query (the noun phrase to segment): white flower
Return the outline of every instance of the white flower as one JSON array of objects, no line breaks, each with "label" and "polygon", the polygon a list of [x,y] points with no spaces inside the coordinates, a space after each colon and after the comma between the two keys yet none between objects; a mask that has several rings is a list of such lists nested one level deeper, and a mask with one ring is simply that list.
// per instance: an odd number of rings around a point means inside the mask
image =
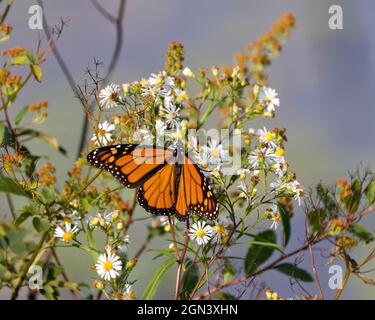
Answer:
[{"label": "white flower", "polygon": [[122,240],[123,242],[119,247],[118,249],[122,252],[123,252],[127,251],[130,243],[131,243],[130,238],[131,237],[127,234]]},{"label": "white flower", "polygon": [[285,187],[285,183],[279,178],[278,177],[276,181],[270,183],[271,190],[272,189],[274,189],[274,191],[279,192]]},{"label": "white flower", "polygon": [[253,168],[268,167],[275,163],[278,160],[272,149],[264,148],[260,149],[259,149],[252,152],[251,153],[249,157],[249,162],[250,164]]},{"label": "white flower", "polygon": [[189,77],[195,77],[194,73],[187,67],[185,67],[182,72],[184,76]]},{"label": "white flower", "polygon": [[210,164],[219,165],[223,163],[227,158],[228,156],[228,152],[221,143],[213,139],[212,140],[208,142],[208,146],[203,146],[202,149],[207,151],[210,157]]},{"label": "white flower", "polygon": [[97,134],[94,134],[91,140],[96,142],[98,144],[102,144],[106,145],[108,143],[112,141],[112,133],[115,129],[115,125],[111,124],[110,124],[106,121],[104,122],[99,124]]},{"label": "white flower", "polygon": [[218,221],[213,227],[213,229],[215,236],[214,240],[217,242],[221,242],[222,238],[226,235],[226,230],[231,223],[231,219],[230,221],[229,217],[223,216],[221,216]]},{"label": "white flower", "polygon": [[71,223],[67,223],[69,222],[65,223],[64,227],[58,226],[57,226],[55,230],[54,235],[56,238],[60,238],[65,242],[70,242],[73,238],[74,234],[79,231],[78,227],[74,225],[73,224],[73,229]]},{"label": "white flower", "polygon": [[267,130],[266,127],[263,127],[263,129],[259,129],[257,130],[257,134],[259,138],[260,141],[269,145],[275,148],[277,147],[276,143],[274,140],[275,134],[270,131]]},{"label": "white flower", "polygon": [[208,225],[203,221],[197,221],[199,222],[193,224],[190,229],[189,231],[189,235],[191,239],[192,240],[196,240],[199,246],[200,245],[204,245],[208,243],[212,236],[214,231],[212,227]]},{"label": "white flower", "polygon": [[111,108],[116,106],[119,100],[120,88],[118,85],[112,83],[105,88],[100,91],[99,94],[100,104],[103,106],[107,108]]},{"label": "white flower", "polygon": [[79,219],[77,210],[74,210],[74,211],[68,214],[69,213],[61,212],[59,213],[59,217],[61,220],[61,221],[63,224],[68,223],[75,225],[77,225],[80,221],[80,217]]},{"label": "white flower", "polygon": [[157,96],[164,97],[171,94],[171,92],[174,88],[175,84],[174,83],[174,79],[171,77],[167,76],[166,72],[164,70],[156,75],[157,74],[151,74],[151,75],[148,79],[148,84],[151,89],[155,92]]},{"label": "white flower", "polygon": [[238,188],[240,191],[239,197],[248,199],[249,201],[250,196],[248,188],[246,184],[243,180],[241,180],[239,186],[238,184]]},{"label": "white flower", "polygon": [[245,180],[246,179],[246,175],[251,172],[250,171],[250,170],[246,168],[242,168],[238,170],[237,171],[237,175],[239,175],[242,180]]},{"label": "white flower", "polygon": [[176,89],[175,92],[176,98],[176,102],[182,105],[183,105],[187,102],[188,98],[186,91],[180,89]]},{"label": "white flower", "polygon": [[266,112],[273,112],[275,111],[275,107],[277,107],[280,105],[280,101],[278,97],[277,99],[278,94],[275,90],[269,87],[262,87],[259,94],[259,100],[264,103],[265,103],[266,107]]},{"label": "white flower", "polygon": [[294,199],[297,200],[299,205],[301,205],[301,200],[304,195],[304,189],[302,185],[296,180],[287,184],[287,191],[293,194],[294,195]]},{"label": "white flower", "polygon": [[179,123],[179,114],[180,108],[176,107],[176,106],[173,102],[173,97],[169,96],[167,96],[164,100],[164,106],[160,108],[160,112],[161,112],[163,117],[165,117],[166,121],[165,121],[167,125],[173,128],[177,128]]},{"label": "white flower", "polygon": [[110,225],[112,221],[112,213],[99,213],[99,211],[96,215],[89,220],[89,224],[93,227],[99,226],[104,227],[106,227]]},{"label": "white flower", "polygon": [[199,166],[203,169],[208,169],[210,162],[211,164],[211,159],[209,149],[207,148],[201,148],[200,152],[195,155],[196,161]]},{"label": "white flower", "polygon": [[128,295],[131,293],[132,286],[128,283],[125,283],[124,287],[123,294]]},{"label": "white flower", "polygon": [[122,263],[119,256],[116,255],[109,250],[107,252],[100,255],[95,265],[98,275],[102,278],[109,281],[109,280],[117,278],[122,268]]},{"label": "white flower", "polygon": [[266,209],[266,212],[268,216],[268,219],[272,220],[272,224],[270,225],[270,229],[278,230],[277,229],[278,224],[281,219],[281,216],[279,212],[278,207],[277,205],[273,205],[272,207]]}]

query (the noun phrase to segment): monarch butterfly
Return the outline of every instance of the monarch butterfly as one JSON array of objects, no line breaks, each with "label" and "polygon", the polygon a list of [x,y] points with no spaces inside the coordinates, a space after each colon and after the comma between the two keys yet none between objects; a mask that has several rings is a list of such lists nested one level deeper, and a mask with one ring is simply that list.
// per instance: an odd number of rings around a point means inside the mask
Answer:
[{"label": "monarch butterfly", "polygon": [[103,147],[95,149],[88,154],[87,159],[89,163],[100,169],[104,169],[110,173],[128,188],[138,188],[137,197],[138,203],[147,211],[155,215],[175,215],[180,220],[186,220],[189,213],[195,213],[212,220],[216,219],[218,215],[218,204],[212,191],[212,187],[200,169],[185,153],[182,144],[178,143],[176,148],[172,149],[150,146],[143,146],[135,144],[121,144]]}]

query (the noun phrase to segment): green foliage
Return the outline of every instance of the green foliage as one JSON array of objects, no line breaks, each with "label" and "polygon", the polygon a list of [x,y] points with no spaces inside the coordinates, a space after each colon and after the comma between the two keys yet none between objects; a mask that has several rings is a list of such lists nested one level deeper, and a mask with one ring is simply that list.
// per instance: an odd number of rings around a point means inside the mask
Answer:
[{"label": "green foliage", "polygon": [[174,265],[175,261],[175,259],[171,258],[167,260],[162,264],[160,266],[157,270],[152,278],[149,282],[146,288],[143,293],[142,300],[149,300],[153,299],[157,291],[158,286],[159,286],[161,281],[166,274],[169,269]]},{"label": "green foliage", "polygon": [[306,271],[300,268],[299,268],[292,264],[288,263],[283,263],[275,267],[276,270],[293,278],[304,282],[313,282],[313,279],[311,275]]},{"label": "green foliage", "polygon": [[255,245],[253,242],[249,248],[245,260],[245,271],[246,275],[250,275],[254,273],[259,267],[271,257],[275,249],[274,246],[276,243],[276,235],[274,231],[270,230],[265,231],[260,233],[256,235],[254,239]]}]

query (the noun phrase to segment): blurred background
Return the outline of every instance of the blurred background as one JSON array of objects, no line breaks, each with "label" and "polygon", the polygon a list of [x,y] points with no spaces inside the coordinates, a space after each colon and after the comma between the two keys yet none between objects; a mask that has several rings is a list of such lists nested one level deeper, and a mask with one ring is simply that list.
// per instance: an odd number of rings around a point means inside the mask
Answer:
[{"label": "blurred background", "polygon": [[[276,118],[264,123],[269,127],[279,126],[288,128],[287,160],[307,189],[320,181],[331,184],[361,164],[375,168],[375,2],[370,0],[353,1],[331,0],[310,1],[274,0],[205,0],[178,1],[174,0],[127,0],[123,25],[124,38],[118,63],[112,79],[119,84],[137,80],[163,68],[165,51],[170,40],[184,43],[186,55],[185,65],[196,72],[199,67],[232,63],[232,53],[243,50],[247,43],[267,31],[274,21],[286,11],[290,11],[296,18],[297,24],[282,52],[269,69],[269,84],[278,91],[281,102]],[[58,43],[58,48],[70,70],[76,83],[82,84],[86,77],[84,70],[96,58],[104,63],[104,69],[108,66],[115,43],[115,28],[92,5],[89,0],[44,0],[44,9],[49,25],[58,24],[61,17],[69,21]],[[45,99],[49,101],[49,117],[42,130],[57,137],[62,145],[68,150],[68,156],[64,157],[40,143],[33,143],[34,153],[51,155],[51,160],[58,166],[58,176],[61,186],[69,168],[75,159],[83,116],[82,108],[65,79],[52,54],[43,65],[44,81],[40,84],[34,82],[25,90],[13,109],[18,110],[28,103]],[[30,15],[27,9],[37,1],[16,1],[6,22],[14,27],[11,41],[6,45],[36,48],[38,39],[45,36],[43,32],[29,29],[28,22]],[[90,281],[95,275],[88,268],[92,263],[89,256],[79,253],[80,264],[76,264],[78,251],[71,249],[60,252],[68,274],[74,281]],[[133,275],[139,296],[159,263],[151,260],[153,253],[146,253],[137,266],[137,272]],[[277,272],[270,272],[259,279],[285,297],[295,297],[288,279]],[[375,299],[375,287],[363,285],[356,277],[352,277],[342,298],[361,299]],[[334,3],[343,7],[343,30],[331,30],[328,26],[328,9]],[[318,250],[316,256],[318,269],[325,294],[329,298],[336,293],[328,288],[328,269],[325,265],[326,259]],[[297,247],[304,239],[304,216],[296,214],[293,225],[294,235],[287,251]],[[130,255],[138,250],[138,245],[143,238],[144,226],[139,224],[129,232],[131,237]],[[162,286],[157,298],[163,299],[172,298],[174,269],[166,283]],[[118,6],[116,0],[102,0],[100,4],[115,15]],[[367,226],[374,229],[375,218],[370,216],[366,221]],[[310,268],[310,259],[307,254],[301,265]],[[8,209],[1,197],[1,217]],[[306,285],[309,292],[316,292],[316,285]],[[239,247],[237,254],[245,254],[246,245]],[[152,247],[169,245],[164,241],[154,243]],[[137,211],[138,216],[144,214],[141,209]],[[0,297],[6,297],[6,292],[0,293]],[[374,271],[367,276],[374,277]]]}]

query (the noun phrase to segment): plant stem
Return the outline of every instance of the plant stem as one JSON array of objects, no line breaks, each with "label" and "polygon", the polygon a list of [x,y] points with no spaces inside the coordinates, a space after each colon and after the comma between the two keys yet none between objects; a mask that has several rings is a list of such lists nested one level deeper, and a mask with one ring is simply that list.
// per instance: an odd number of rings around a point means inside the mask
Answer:
[{"label": "plant stem", "polygon": [[31,266],[35,260],[44,243],[47,238],[49,230],[44,233],[43,233],[42,237],[39,242],[30,259],[26,265],[25,266],[19,281],[12,294],[11,299],[12,300],[16,300],[18,296],[19,291],[23,283],[27,276],[29,270]]},{"label": "plant stem", "polygon": [[175,296],[175,300],[177,300],[179,299],[181,280],[182,269],[189,241],[189,220],[187,220],[186,223],[186,231],[184,244],[179,261],[179,264],[177,269],[176,280]]}]

